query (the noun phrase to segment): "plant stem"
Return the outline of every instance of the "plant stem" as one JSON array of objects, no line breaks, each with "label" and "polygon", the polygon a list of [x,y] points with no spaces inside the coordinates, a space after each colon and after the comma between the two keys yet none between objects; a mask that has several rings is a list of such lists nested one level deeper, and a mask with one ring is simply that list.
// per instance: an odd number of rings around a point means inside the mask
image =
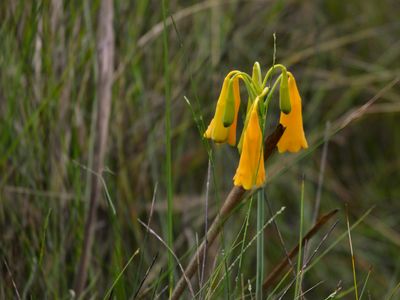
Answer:
[{"label": "plant stem", "polygon": [[[201,259],[205,250],[206,240],[209,248],[215,240],[222,228],[224,223],[230,215],[230,213],[234,210],[244,197],[246,191],[242,187],[234,186],[231,190],[224,202],[219,212],[210,227],[203,241],[200,245],[196,252],[192,257],[188,265],[185,270],[185,276],[190,279],[194,274],[201,263]],[[267,138],[265,142],[264,153],[264,159],[267,160],[273,153],[279,140],[283,134],[285,129],[282,125],[278,125],[274,132],[269,136]],[[171,299],[175,300],[179,299],[186,287],[185,277],[181,276],[172,294]]]},{"label": "plant stem", "polygon": [[301,191],[300,212],[300,218],[299,239],[299,248],[297,267],[297,273],[296,271],[297,277],[295,287],[295,291],[294,298],[297,298],[300,292],[299,290],[301,287],[301,281],[302,277],[300,273],[302,269],[302,251],[303,243],[302,239],[303,231],[304,209],[304,177],[303,177],[301,185]]},{"label": "plant stem", "polygon": [[264,78],[262,85],[262,87],[265,87],[269,78],[274,72],[277,68],[280,68],[282,70],[286,70],[286,67],[281,64],[276,64],[268,70],[265,77]]},{"label": "plant stem", "polygon": [[264,192],[261,188],[257,193],[257,232],[261,233],[257,236],[257,263],[256,270],[257,268],[256,285],[256,299],[259,300],[263,299],[263,291],[262,287],[264,275],[264,233],[262,230],[265,220],[265,211]]},{"label": "plant stem", "polygon": [[[165,94],[165,119],[166,141],[166,173],[167,195],[167,232],[167,243],[170,248],[173,249],[173,193],[172,170],[171,163],[172,159],[171,146],[171,98],[170,81],[168,49],[168,36],[166,20],[168,13],[168,5],[167,0],[162,1],[163,28],[164,72]],[[174,282],[174,259],[171,252],[168,256],[169,284],[169,294],[172,294]]]},{"label": "plant stem", "polygon": [[88,268],[91,256],[91,251],[94,238],[94,225],[96,217],[96,209],[100,196],[102,184],[101,175],[104,168],[104,162],[106,151],[109,122],[109,118],[111,109],[113,72],[114,66],[114,43],[113,20],[113,0],[102,0],[99,15],[99,36],[97,41],[99,74],[97,85],[97,94],[98,98],[94,147],[96,150],[93,157],[93,161],[90,168],[91,172],[91,185],[89,209],[85,225],[83,246],[75,284],[75,291],[78,299],[83,291],[86,281]]},{"label": "plant stem", "polygon": [[268,109],[269,103],[271,100],[274,92],[277,86],[280,81],[282,76],[280,75],[276,80],[273,85],[271,89],[268,92],[268,94],[264,102],[264,104]]}]

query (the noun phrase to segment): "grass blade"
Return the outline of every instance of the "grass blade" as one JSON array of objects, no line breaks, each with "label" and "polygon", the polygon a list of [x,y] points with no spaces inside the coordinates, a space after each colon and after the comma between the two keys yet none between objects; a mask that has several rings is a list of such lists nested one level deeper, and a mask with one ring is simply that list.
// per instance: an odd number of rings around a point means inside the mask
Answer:
[{"label": "grass blade", "polygon": [[139,252],[139,249],[137,249],[131,256],[128,261],[120,272],[115,279],[111,286],[108,290],[103,299],[103,300],[108,299],[114,287],[118,282],[122,275],[133,259]]},{"label": "grass blade", "polygon": [[355,295],[356,300],[358,300],[359,299],[358,294],[357,280],[356,275],[355,264],[355,260],[354,255],[352,242],[350,230],[349,220],[348,211],[346,211],[346,216],[347,230],[350,248],[351,253],[352,265],[352,269],[354,285]]},{"label": "grass blade", "polygon": [[302,251],[302,246],[303,248],[302,242],[303,230],[304,210],[304,175],[302,181],[301,185],[300,214],[300,218],[299,239],[299,249],[298,254],[297,271],[296,273],[297,275],[295,287],[295,292],[294,297],[298,297],[299,293],[299,289],[301,288],[301,280],[302,276],[300,276],[299,277],[302,264],[301,265]]},{"label": "grass blade", "polygon": [[[164,73],[165,95],[165,122],[166,144],[166,158],[165,162],[167,191],[167,237],[168,235],[167,241],[169,248],[173,249],[173,188],[172,184],[171,151],[171,113],[170,109],[171,105],[170,76],[169,72],[168,43],[168,37],[166,20],[168,13],[168,5],[167,0],[163,0],[162,3],[163,27]],[[173,286],[174,285],[173,258],[171,252],[169,252],[168,256],[169,282],[169,295],[172,296]]]},{"label": "grass blade", "polygon": [[257,267],[256,284],[256,299],[263,299],[263,288],[262,288],[264,276],[264,233],[262,230],[264,224],[265,216],[265,210],[264,191],[260,189],[257,194],[257,232],[261,232],[257,237],[257,264],[256,269]]}]

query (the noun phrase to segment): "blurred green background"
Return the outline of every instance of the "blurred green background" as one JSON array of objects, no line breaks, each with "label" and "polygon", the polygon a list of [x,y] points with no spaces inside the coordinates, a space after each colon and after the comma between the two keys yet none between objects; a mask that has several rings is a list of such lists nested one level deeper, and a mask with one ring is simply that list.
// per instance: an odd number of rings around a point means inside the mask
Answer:
[{"label": "blurred green background", "polygon": [[[285,64],[295,76],[303,99],[304,124],[311,151],[298,154],[275,155],[266,165],[268,181],[265,191],[273,212],[286,205],[285,214],[275,219],[287,248],[292,248],[298,240],[301,176],[305,174],[305,230],[311,228],[315,201],[320,198],[320,213],[339,207],[338,224],[316,256],[338,241],[336,245],[304,276],[303,290],[319,284],[306,295],[310,299],[326,299],[338,286],[351,292],[340,297],[354,300],[350,249],[347,237],[339,240],[339,236],[347,231],[345,205],[348,205],[350,226],[372,207],[372,212],[351,232],[360,291],[371,269],[363,298],[384,299],[395,292],[400,280],[400,226],[398,214],[400,207],[400,100],[399,76],[400,72],[400,2],[395,0],[317,1],[254,1],[224,0],[194,1],[170,0],[169,7],[168,29],[172,101],[172,156],[175,250],[185,267],[188,253],[204,235],[205,193],[207,176],[208,154],[197,125],[206,126],[211,119],[224,77],[230,70],[237,69],[250,73],[254,62],[259,61],[264,72],[272,65],[276,32],[276,62]],[[97,78],[96,46],[99,1],[65,1],[61,0],[25,1],[0,2],[0,299],[18,298],[41,299],[69,299],[80,255],[88,196],[87,185]],[[116,0],[114,22],[116,54],[112,105],[104,180],[117,212],[114,217],[104,196],[97,211],[96,233],[89,273],[88,295],[94,298],[102,297],[133,253],[140,247],[140,253],[127,267],[113,294],[118,299],[132,298],[155,254],[159,254],[145,284],[152,291],[144,298],[160,293],[167,282],[161,275],[166,273],[166,250],[153,236],[147,235],[137,219],[148,220],[154,189],[158,185],[151,227],[166,240],[165,111],[161,4],[157,1],[145,0],[130,1]],[[215,160],[208,215],[211,220],[231,186],[238,159],[237,151],[226,145],[213,148]],[[244,223],[248,205],[247,201],[225,228],[223,246],[219,242],[210,249],[210,262],[217,255],[221,256],[221,247],[229,247]],[[271,226],[265,232],[266,275],[284,256],[275,228]],[[255,244],[243,256],[243,282],[255,279]],[[330,138],[323,157],[324,133],[327,126],[346,125]],[[253,202],[247,233],[249,240],[256,232],[256,206]],[[270,129],[277,125],[279,113],[276,104],[269,114]],[[236,270],[230,277],[233,298],[240,298],[241,292],[234,293]],[[357,118],[348,124],[342,121],[353,112],[358,112]],[[356,110],[375,97],[376,101],[365,110]],[[217,288],[215,298],[226,298],[226,293]],[[176,279],[181,274],[176,267]]]}]

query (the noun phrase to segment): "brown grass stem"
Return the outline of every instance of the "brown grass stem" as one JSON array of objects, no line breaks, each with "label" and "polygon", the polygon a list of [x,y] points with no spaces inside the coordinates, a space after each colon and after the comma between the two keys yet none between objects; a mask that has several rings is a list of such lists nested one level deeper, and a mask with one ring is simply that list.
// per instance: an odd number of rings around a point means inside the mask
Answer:
[{"label": "brown grass stem", "polygon": [[102,183],[100,177],[104,168],[104,161],[106,150],[110,111],[111,111],[112,85],[114,63],[114,43],[113,20],[113,0],[102,0],[99,15],[99,35],[97,41],[97,55],[99,74],[97,85],[97,95],[98,99],[97,106],[96,126],[94,134],[94,149],[92,165],[90,168],[93,172],[90,179],[91,184],[90,191],[89,209],[87,215],[84,232],[84,236],[82,250],[74,288],[78,299],[84,289],[87,277],[89,263],[91,258],[91,251],[94,238],[94,225],[96,217],[96,209],[101,193]]},{"label": "brown grass stem", "polygon": [[[263,287],[265,289],[269,288],[271,285],[278,277],[285,268],[290,264],[290,260],[296,255],[299,250],[299,245],[296,245],[278,265],[271,271],[269,275],[264,282]],[[302,240],[303,245],[311,239],[323,226],[325,224],[339,211],[336,209],[322,216],[312,228],[305,235]]]}]

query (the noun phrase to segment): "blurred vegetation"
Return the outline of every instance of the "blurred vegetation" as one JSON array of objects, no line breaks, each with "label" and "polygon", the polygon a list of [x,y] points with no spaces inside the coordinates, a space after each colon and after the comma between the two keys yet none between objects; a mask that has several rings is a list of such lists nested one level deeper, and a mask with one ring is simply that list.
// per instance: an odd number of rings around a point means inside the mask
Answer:
[{"label": "blurred vegetation", "polygon": [[[308,299],[326,299],[338,286],[350,293],[339,296],[345,299],[354,298],[350,249],[347,237],[339,241],[339,236],[347,231],[345,203],[348,207],[351,226],[370,208],[375,209],[351,232],[360,291],[371,268],[363,298],[382,299],[397,291],[400,278],[400,227],[398,213],[400,206],[400,122],[399,82],[383,93],[377,94],[400,75],[400,2],[395,0],[317,1],[247,1],[231,0],[187,1],[170,0],[169,10],[173,17],[167,20],[168,29],[172,96],[172,154],[175,251],[185,267],[189,253],[204,234],[204,199],[207,177],[208,155],[197,126],[204,128],[211,118],[224,76],[234,68],[250,73],[254,61],[259,61],[264,71],[273,63],[274,33],[276,33],[276,62],[285,63],[295,75],[302,95],[305,130],[309,138],[310,150],[299,155],[275,155],[267,165],[266,199],[274,212],[284,205],[287,210],[275,220],[288,250],[298,242],[301,176],[305,173],[304,228],[311,228],[316,197],[321,199],[320,213],[339,207],[339,222],[316,256],[338,240],[336,245],[303,276],[303,291],[320,284],[307,293]],[[95,87],[98,74],[95,47],[99,1],[0,1],[0,299],[22,298],[43,299],[66,299],[73,296],[72,288],[81,249],[88,191],[87,187],[93,128],[93,115],[97,97]],[[162,31],[162,15],[159,1],[144,0],[132,1],[115,0],[114,26],[116,41],[115,71],[109,140],[104,180],[117,212],[114,217],[104,197],[97,212],[96,234],[87,292],[93,298],[102,298],[137,248],[141,251],[128,266],[112,294],[118,299],[132,298],[154,257],[159,254],[142,290],[151,287],[146,299],[161,292],[167,284],[167,250],[137,222],[137,217],[147,223],[155,188],[158,184],[151,227],[166,240],[166,213],[164,89]],[[236,150],[225,146],[213,147],[215,157],[208,215],[211,220],[230,187],[239,158]],[[216,256],[221,260],[221,248],[229,248],[244,223],[250,202],[246,201],[225,228],[223,241],[209,249],[209,270]],[[325,169],[321,172],[324,129],[377,95],[378,99],[355,120],[329,139]],[[269,225],[265,232],[265,274],[285,256],[274,227]],[[214,298],[249,296],[248,286],[242,291],[236,268],[222,287],[215,287]],[[251,281],[254,289],[256,250],[254,244],[243,256],[242,269],[244,285]],[[254,236],[256,229],[256,206],[253,200],[246,240]],[[274,106],[269,120],[271,129],[277,125],[278,108]],[[227,259],[231,263],[239,253],[233,251]],[[323,233],[309,247],[314,250]],[[175,278],[182,274],[176,267]],[[185,95],[193,106],[188,106]]]}]

